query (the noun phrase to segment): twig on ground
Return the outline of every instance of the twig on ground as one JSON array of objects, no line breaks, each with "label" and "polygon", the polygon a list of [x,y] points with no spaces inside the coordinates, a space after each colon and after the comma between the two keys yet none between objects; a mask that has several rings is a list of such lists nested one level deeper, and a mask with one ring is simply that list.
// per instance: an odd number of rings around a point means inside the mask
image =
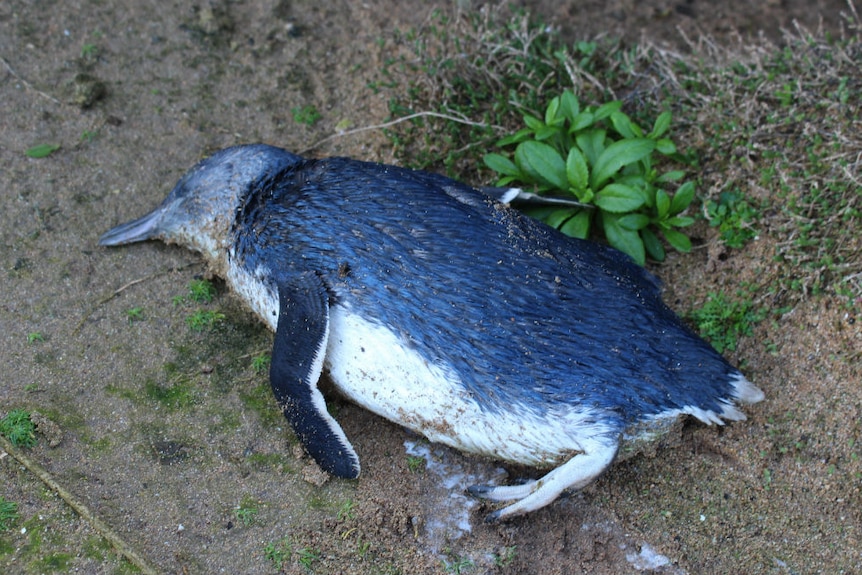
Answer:
[{"label": "twig on ground", "polygon": [[94,515],[86,505],[75,497],[62,486],[40,465],[22,453],[16,448],[4,437],[0,436],[0,448],[13,457],[30,472],[41,480],[48,488],[59,496],[85,520],[89,523],[98,534],[108,540],[117,551],[145,575],[156,575],[160,572],[140,555],[117,533],[98,517]]}]

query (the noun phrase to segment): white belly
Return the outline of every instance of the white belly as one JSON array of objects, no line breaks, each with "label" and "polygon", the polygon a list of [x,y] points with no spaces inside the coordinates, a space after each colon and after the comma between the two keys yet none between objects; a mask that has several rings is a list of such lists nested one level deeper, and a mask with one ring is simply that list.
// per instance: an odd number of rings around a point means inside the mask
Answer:
[{"label": "white belly", "polygon": [[422,434],[432,441],[443,443],[461,450],[531,465],[553,465],[568,459],[576,452],[583,452],[608,443],[610,429],[596,422],[600,417],[581,406],[563,406],[545,411],[543,416],[525,406],[513,405],[491,412],[482,409],[449,366],[429,363],[414,350],[404,347],[394,333],[386,328],[368,321],[338,305],[330,310],[330,333],[324,365],[339,391],[354,402],[379,415]]}]

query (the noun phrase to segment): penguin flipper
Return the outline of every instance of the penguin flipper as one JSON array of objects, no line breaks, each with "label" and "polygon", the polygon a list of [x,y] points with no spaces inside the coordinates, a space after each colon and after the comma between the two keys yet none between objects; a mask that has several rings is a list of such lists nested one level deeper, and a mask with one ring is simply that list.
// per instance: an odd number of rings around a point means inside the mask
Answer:
[{"label": "penguin flipper", "polygon": [[328,413],[323,396],[317,386],[322,370],[329,333],[329,298],[321,278],[312,273],[307,273],[278,284],[279,314],[270,367],[270,382],[276,399],[290,425],[307,452],[324,471],[341,478],[358,478],[360,471],[358,456],[337,421]]}]

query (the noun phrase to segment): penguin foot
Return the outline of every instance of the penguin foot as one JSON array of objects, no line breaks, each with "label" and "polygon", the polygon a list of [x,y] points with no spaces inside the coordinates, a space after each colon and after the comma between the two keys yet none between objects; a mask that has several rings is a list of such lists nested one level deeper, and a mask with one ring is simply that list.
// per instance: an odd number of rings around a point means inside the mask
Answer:
[{"label": "penguin foot", "polygon": [[516,502],[490,514],[485,519],[486,523],[492,523],[539,509],[554,501],[565,489],[581,489],[597,478],[612,462],[616,454],[618,445],[614,444],[592,453],[585,453],[577,455],[539,479],[519,485],[502,486],[476,485],[468,488],[467,493],[474,497],[495,501],[516,501]]}]

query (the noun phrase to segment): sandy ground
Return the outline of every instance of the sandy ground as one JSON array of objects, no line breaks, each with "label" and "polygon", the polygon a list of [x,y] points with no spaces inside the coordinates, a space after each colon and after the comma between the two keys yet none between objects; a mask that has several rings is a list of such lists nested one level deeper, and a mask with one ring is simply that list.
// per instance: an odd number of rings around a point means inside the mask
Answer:
[{"label": "sandy ground", "polygon": [[[279,552],[289,573],[852,573],[862,564],[860,465],[860,323],[828,296],[803,302],[777,320],[765,322],[730,357],[767,393],[767,401],[748,410],[750,421],[719,429],[687,424],[673,442],[617,465],[592,487],[526,517],[491,527],[482,523],[483,509],[459,494],[467,483],[528,475],[529,469],[506,468],[420,441],[404,430],[334,398],[332,406],[364,462],[359,481],[325,481],[296,447],[269,394],[266,376],[251,369],[252,358],[268,351],[272,337],[218,282],[219,293],[210,305],[177,300],[205,270],[194,254],[158,243],[110,250],[97,247],[98,234],[157,205],[183,172],[204,155],[227,145],[261,140],[299,151],[344,125],[366,126],[385,120],[387,95],[367,89],[386,56],[378,40],[424,20],[436,2],[239,1],[190,4],[175,2],[10,2],[0,4],[0,254],[3,299],[0,305],[0,414],[17,407],[40,411],[58,426],[56,448],[44,437],[30,455],[162,573],[276,573]],[[774,38],[795,18],[811,28],[837,29],[842,2],[665,2],[589,1],[530,5],[574,39],[603,34],[658,38],[684,48],[679,31],[730,39],[735,31]],[[0,537],[0,572],[133,573],[90,526],[9,456],[0,458],[0,495],[19,504],[20,521]],[[708,272],[705,250],[672,258],[658,272],[671,287],[667,300],[682,313],[707,291],[752,277],[771,256],[767,235]],[[314,153],[392,162],[386,140],[376,131],[329,141]],[[184,318],[200,307],[225,314],[224,322],[202,334],[190,330]],[[294,122],[291,109],[314,104],[323,116],[312,128]],[[23,151],[44,142],[62,146],[46,159],[27,158]],[[239,506],[256,510],[248,525],[235,512]]]}]

